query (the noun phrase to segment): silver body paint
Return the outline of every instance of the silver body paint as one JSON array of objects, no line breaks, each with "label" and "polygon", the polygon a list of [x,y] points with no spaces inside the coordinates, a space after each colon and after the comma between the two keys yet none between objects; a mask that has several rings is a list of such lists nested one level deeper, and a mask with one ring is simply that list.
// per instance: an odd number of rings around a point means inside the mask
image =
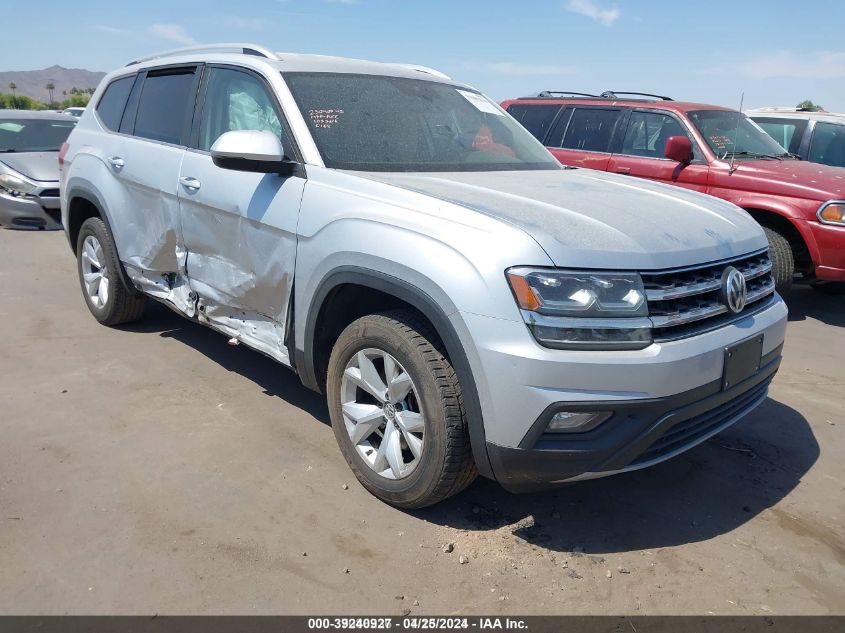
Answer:
[{"label": "silver body paint", "polygon": [[[140,63],[107,76],[92,99],[96,104],[105,86],[116,77],[166,63],[220,62],[249,68],[265,77],[281,104],[304,160],[307,178],[228,171],[214,167],[209,154],[105,131],[93,108],[87,108],[71,138],[62,179],[62,211],[66,221],[68,196],[79,190],[96,196],[113,232],[120,257],[134,284],[141,290],[290,366],[292,362],[284,340],[291,311],[294,319],[294,349],[306,351],[305,324],[319,307],[313,301],[322,281],[339,268],[352,267],[404,280],[432,299],[454,327],[471,368],[480,403],[486,440],[514,448],[543,410],[553,402],[656,398],[680,393],[719,379],[725,347],[759,332],[765,332],[764,354],[780,346],[784,337],[787,310],[779,299],[766,309],[733,324],[707,333],[634,351],[560,351],[539,346],[525,326],[503,272],[513,266],[648,270],[697,265],[765,249],[765,235],[747,213],[721,200],[677,188],[585,170],[425,174],[345,172],[326,168],[280,72],[301,70],[379,74],[440,81],[444,78],[410,67],[315,56],[283,55],[280,62],[253,56],[209,53]],[[200,178],[203,187],[191,193],[178,184],[181,176]],[[109,166],[108,157],[126,154],[126,166],[118,172]]]}]

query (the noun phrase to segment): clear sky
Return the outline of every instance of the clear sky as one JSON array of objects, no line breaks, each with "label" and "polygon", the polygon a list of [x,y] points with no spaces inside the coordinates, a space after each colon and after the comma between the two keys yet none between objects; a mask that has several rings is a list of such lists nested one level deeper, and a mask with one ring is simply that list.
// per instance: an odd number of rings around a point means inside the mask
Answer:
[{"label": "clear sky", "polygon": [[693,2],[686,0],[391,0],[143,0],[139,2],[42,0],[17,18],[6,20],[0,40],[0,70],[29,70],[55,65],[110,71],[141,54],[196,43],[248,41],[279,51],[311,52],[433,66],[499,100],[549,89],[591,92],[611,89],[653,92],[681,99],[738,107],[741,93],[745,92],[745,106],[793,105],[808,98],[832,111],[845,112],[845,0],[767,1],[746,0]]}]

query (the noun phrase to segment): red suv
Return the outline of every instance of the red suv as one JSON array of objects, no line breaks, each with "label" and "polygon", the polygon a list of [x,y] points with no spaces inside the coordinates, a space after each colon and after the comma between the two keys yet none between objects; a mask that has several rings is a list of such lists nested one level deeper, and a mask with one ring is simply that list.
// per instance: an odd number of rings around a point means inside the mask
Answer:
[{"label": "red suv", "polygon": [[537,96],[505,101],[501,105],[547,147],[564,164],[650,179],[703,192],[736,204],[750,213],[764,228],[768,237],[777,286],[781,292],[788,290],[794,276],[813,282],[817,289],[839,293],[845,288],[845,209],[845,169],[801,161],[778,144],[744,114],[724,107],[674,101],[667,97],[646,94],[606,92],[600,95],[564,92],[541,92]]}]

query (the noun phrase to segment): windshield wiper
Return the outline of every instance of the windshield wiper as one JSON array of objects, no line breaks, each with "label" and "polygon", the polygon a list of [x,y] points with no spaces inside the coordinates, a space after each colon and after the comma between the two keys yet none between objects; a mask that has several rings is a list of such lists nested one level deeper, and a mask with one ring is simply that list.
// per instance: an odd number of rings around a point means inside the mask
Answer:
[{"label": "windshield wiper", "polygon": [[754,158],[769,159],[781,161],[783,160],[782,156],[754,152],[746,151],[727,151],[722,157],[722,161],[729,157],[745,156]]},{"label": "windshield wiper", "polygon": [[799,155],[789,152],[785,152],[785,153],[778,155],[784,158],[789,158],[797,160],[803,160]]},{"label": "windshield wiper", "polygon": [[18,150],[12,149],[0,149],[0,153],[16,153],[17,151]]}]

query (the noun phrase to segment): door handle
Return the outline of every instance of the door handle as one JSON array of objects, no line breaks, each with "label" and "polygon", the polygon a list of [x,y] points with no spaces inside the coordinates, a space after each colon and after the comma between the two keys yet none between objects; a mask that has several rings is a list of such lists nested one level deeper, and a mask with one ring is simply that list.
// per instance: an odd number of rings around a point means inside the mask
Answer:
[{"label": "door handle", "polygon": [[191,177],[180,177],[179,180],[183,187],[190,192],[194,192],[200,189],[201,183],[198,179]]},{"label": "door handle", "polygon": [[108,161],[112,167],[116,170],[121,170],[125,166],[125,162],[120,156],[114,156],[110,158],[109,157]]},{"label": "door handle", "polygon": [[616,169],[616,173],[625,174],[630,174],[631,169],[628,167],[617,167]]}]

